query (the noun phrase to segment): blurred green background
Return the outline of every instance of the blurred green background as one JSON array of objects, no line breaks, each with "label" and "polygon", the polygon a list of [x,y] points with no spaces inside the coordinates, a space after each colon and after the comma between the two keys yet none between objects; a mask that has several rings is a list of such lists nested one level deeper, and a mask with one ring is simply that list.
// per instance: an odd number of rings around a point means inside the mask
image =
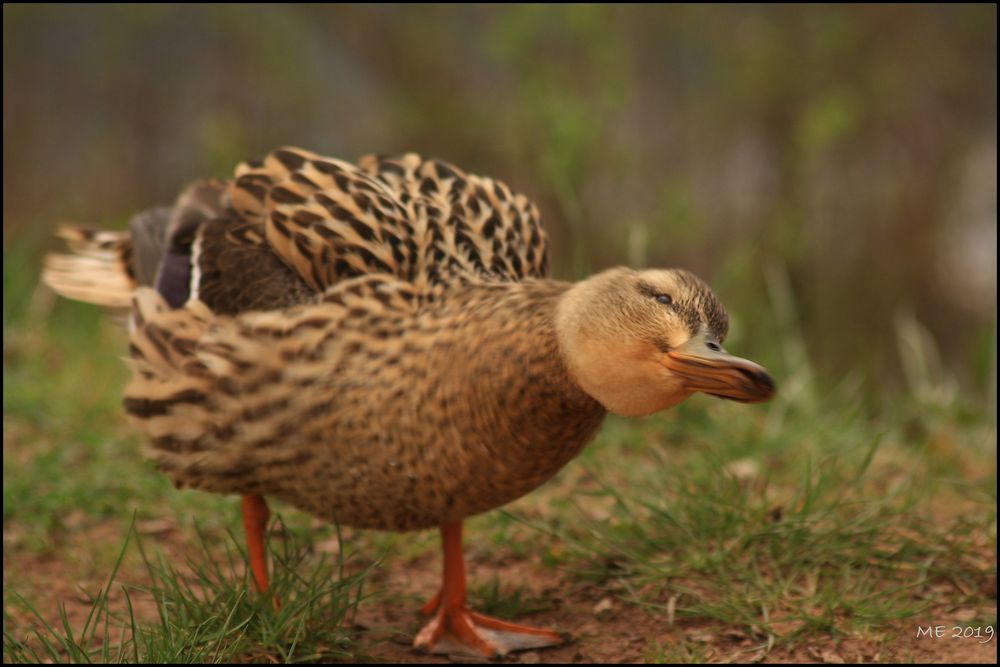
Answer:
[{"label": "blurred green background", "polygon": [[993,410],[996,393],[996,6],[268,6],[4,6],[4,338],[26,328],[41,260],[55,225],[67,219],[120,226],[138,209],[170,201],[188,180],[207,175],[227,176],[236,162],[288,143],[352,160],[365,153],[414,150],[454,162],[472,172],[497,176],[537,201],[551,235],[554,275],[573,279],[615,264],[687,267],[707,278],[726,303],[734,319],[730,348],[773,367],[779,381],[808,364],[818,387],[844,387],[882,410],[913,396]]}]

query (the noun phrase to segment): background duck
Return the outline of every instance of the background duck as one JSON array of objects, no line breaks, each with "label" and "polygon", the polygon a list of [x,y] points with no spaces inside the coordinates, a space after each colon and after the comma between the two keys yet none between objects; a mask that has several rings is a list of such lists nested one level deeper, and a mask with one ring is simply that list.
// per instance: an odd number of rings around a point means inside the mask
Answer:
[{"label": "background duck", "polygon": [[153,460],[179,486],[241,495],[253,573],[260,591],[268,588],[263,535],[269,513],[263,496],[278,497],[321,518],[363,528],[409,530],[440,526],[444,550],[443,588],[423,609],[436,615],[413,642],[420,648],[445,651],[453,640],[488,655],[561,642],[559,634],[491,619],[466,608],[460,525],[464,518],[511,502],[549,479],[589,442],[608,410],[631,417],[670,408],[697,391],[748,403],[770,399],[775,385],[761,367],[721,349],[729,326],[725,310],[704,282],[686,271],[612,269],[575,284],[547,279],[547,243],[535,205],[497,180],[466,174],[452,165],[411,154],[396,158],[365,157],[355,165],[289,147],[238,167],[233,181],[202,181],[188,188],[173,206],[137,215],[126,233],[63,230],[77,254],[52,256],[44,279],[65,296],[112,306],[133,305],[131,347],[133,378],[126,390],[125,409],[148,438]]}]

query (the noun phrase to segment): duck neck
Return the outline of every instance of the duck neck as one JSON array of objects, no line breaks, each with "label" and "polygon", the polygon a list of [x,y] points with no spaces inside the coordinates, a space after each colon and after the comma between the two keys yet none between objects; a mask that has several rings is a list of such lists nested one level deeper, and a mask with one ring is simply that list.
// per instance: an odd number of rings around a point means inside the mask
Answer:
[{"label": "duck neck", "polygon": [[474,313],[467,324],[474,328],[480,345],[477,356],[478,360],[490,360],[490,365],[474,364],[473,376],[462,379],[463,386],[475,394],[474,401],[483,432],[492,432],[506,450],[533,461],[540,476],[550,475],[577,454],[596,432],[607,411],[573,380],[561,354],[555,327],[556,306],[569,284],[547,280],[528,280],[519,283],[487,288],[506,292],[501,299],[490,298],[488,302],[503,304],[495,309],[483,310],[470,303],[467,312]]},{"label": "duck neck", "polygon": [[623,416],[634,417],[649,415],[672,406],[683,397],[673,385],[665,382],[651,387],[650,378],[662,371],[655,359],[649,356],[648,347],[630,340],[624,331],[616,327],[611,317],[595,316],[594,305],[600,303],[601,296],[593,280],[586,280],[575,284],[564,291],[555,307],[553,328],[562,360],[573,383],[609,411]]}]

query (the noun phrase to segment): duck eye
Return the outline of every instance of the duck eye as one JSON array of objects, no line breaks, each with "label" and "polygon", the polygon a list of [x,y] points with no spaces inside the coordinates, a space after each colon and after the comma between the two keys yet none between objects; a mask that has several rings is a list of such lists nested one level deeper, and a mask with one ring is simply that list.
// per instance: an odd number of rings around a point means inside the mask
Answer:
[{"label": "duck eye", "polygon": [[654,296],[656,300],[659,304],[670,305],[674,302],[670,295],[661,293]]}]

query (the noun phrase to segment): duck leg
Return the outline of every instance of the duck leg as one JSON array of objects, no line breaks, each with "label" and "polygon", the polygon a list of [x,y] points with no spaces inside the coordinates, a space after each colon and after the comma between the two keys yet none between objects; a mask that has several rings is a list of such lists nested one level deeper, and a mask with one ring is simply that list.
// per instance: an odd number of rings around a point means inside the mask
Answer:
[{"label": "duck leg", "polygon": [[469,609],[466,603],[466,580],[462,547],[462,522],[444,524],[440,527],[444,554],[443,581],[441,589],[421,610],[423,614],[435,614],[434,618],[418,633],[414,641],[415,648],[435,653],[452,653],[471,649],[488,657],[502,656],[511,651],[557,645],[563,643],[563,636],[553,631],[514,624],[477,613]]},{"label": "duck leg", "polygon": [[264,593],[268,590],[269,584],[267,569],[265,541],[265,533],[270,514],[267,504],[262,495],[243,495],[242,500],[242,516],[246,537],[251,569],[258,591]]}]

